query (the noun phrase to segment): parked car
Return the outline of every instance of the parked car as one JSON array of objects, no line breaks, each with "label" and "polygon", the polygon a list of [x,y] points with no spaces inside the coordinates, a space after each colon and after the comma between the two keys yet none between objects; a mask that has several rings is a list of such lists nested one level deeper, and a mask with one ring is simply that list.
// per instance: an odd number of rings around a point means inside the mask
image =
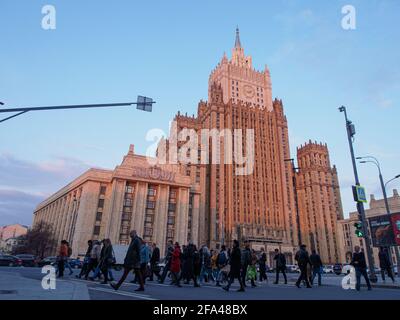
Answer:
[{"label": "parked car", "polygon": [[82,268],[83,262],[79,259],[74,259],[70,258],[72,259],[68,259],[68,263],[69,262],[71,267],[76,269],[81,268]]},{"label": "parked car", "polygon": [[341,275],[343,266],[343,265],[338,263],[334,265],[333,268],[333,272],[337,275]]},{"label": "parked car", "polygon": [[330,273],[334,273],[334,270],[332,265],[327,265],[323,267],[323,272],[328,274]]},{"label": "parked car", "polygon": [[22,260],[15,256],[9,255],[0,255],[0,266],[10,266],[8,267],[22,266]]},{"label": "parked car", "polygon": [[37,260],[35,256],[30,254],[19,254],[15,256],[21,260],[22,260],[22,266],[27,267],[33,267],[37,266]]},{"label": "parked car", "polygon": [[47,257],[38,262],[38,266],[41,267],[45,266],[46,265],[54,265],[57,261],[57,257],[55,256],[50,256],[48,257]]},{"label": "parked car", "polygon": [[291,273],[300,272],[298,265],[286,265],[286,269],[288,273]]}]

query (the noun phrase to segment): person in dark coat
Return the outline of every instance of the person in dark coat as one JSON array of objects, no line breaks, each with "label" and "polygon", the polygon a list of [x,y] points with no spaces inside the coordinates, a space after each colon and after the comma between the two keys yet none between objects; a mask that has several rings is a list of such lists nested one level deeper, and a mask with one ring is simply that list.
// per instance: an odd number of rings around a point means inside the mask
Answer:
[{"label": "person in dark coat", "polygon": [[181,251],[178,241],[177,243],[176,241],[174,250],[172,254],[170,269],[173,281],[173,282],[176,286],[181,287],[180,282],[180,278],[179,274],[181,270]]},{"label": "person in dark coat", "polygon": [[229,281],[227,285],[228,286],[223,287],[224,290],[229,291],[229,289],[235,278],[237,278],[239,282],[240,286],[239,292],[243,292],[245,291],[241,275],[242,262],[242,254],[240,249],[238,240],[234,240],[233,243],[233,247],[231,251],[230,260],[230,264]]},{"label": "person in dark coat", "polygon": [[144,287],[143,278],[140,270],[141,264],[140,255],[142,240],[137,234],[136,230],[132,230],[130,233],[131,241],[124,260],[124,271],[122,276],[117,284],[111,283],[109,284],[117,291],[124,281],[131,270],[134,269],[136,275],[139,281],[139,288],[135,289],[135,291],[144,291]]},{"label": "person in dark coat", "polygon": [[150,272],[150,276],[149,281],[153,281],[153,278],[154,274],[156,275],[158,280],[159,280],[161,276],[160,277],[159,271],[160,273],[160,268],[158,264],[159,264],[160,258],[160,251],[156,244],[157,243],[153,243],[152,248],[152,253],[150,261],[150,268],[151,268]]},{"label": "person in dark coat", "polygon": [[372,290],[369,278],[368,278],[366,262],[364,252],[362,252],[359,246],[355,246],[355,251],[353,254],[351,264],[355,269],[356,273],[356,290],[360,292],[361,279],[361,275],[363,276],[366,282],[368,289],[368,290]]},{"label": "person in dark coat", "polygon": [[193,280],[194,284],[195,287],[199,287],[199,285],[197,281],[197,276],[195,276],[195,271],[194,273],[195,265],[195,253],[196,249],[193,243],[189,243],[189,245],[185,247],[182,256],[184,260],[182,273],[183,273],[182,277],[185,281],[185,284],[189,284],[190,280]]},{"label": "person in dark coat", "polygon": [[83,264],[79,275],[76,275],[76,277],[80,279],[86,272],[88,267],[90,258],[90,254],[92,250],[93,244],[92,240],[89,240],[88,243],[88,247],[86,252],[84,258]]},{"label": "person in dark coat", "polygon": [[104,282],[103,280],[102,284],[107,284],[109,280],[108,275],[109,277],[109,270],[111,267],[114,261],[114,257],[113,248],[110,239],[105,239],[104,242],[103,248],[101,252],[101,256],[99,265],[104,277]]},{"label": "person in dark coat", "polygon": [[196,245],[193,245],[193,275],[195,279],[195,286],[198,287],[197,279],[200,277],[201,267],[201,259],[199,250],[198,250]]},{"label": "person in dark coat", "polygon": [[170,270],[170,266],[172,257],[172,254],[174,250],[174,248],[172,240],[169,240],[167,246],[165,258],[165,266],[163,269],[163,270],[159,283],[164,283],[165,279],[167,275]]},{"label": "person in dark coat", "polygon": [[264,280],[268,281],[268,278],[266,274],[266,261],[267,259],[266,254],[263,247],[261,247],[261,251],[259,259],[259,278],[260,282],[264,281]]},{"label": "person in dark coat", "polygon": [[392,265],[389,258],[389,254],[386,248],[382,247],[380,247],[378,256],[381,270],[381,274],[383,282],[385,282],[385,271],[391,279],[394,284],[395,282],[395,281],[392,270]]},{"label": "person in dark coat", "polygon": [[274,284],[278,284],[279,282],[279,274],[282,273],[284,278],[284,283],[287,284],[286,267],[286,260],[285,255],[280,252],[279,249],[275,249],[275,256],[274,256],[276,275],[276,279],[274,283]]},{"label": "person in dark coat", "polygon": [[297,262],[300,269],[300,275],[296,283],[296,287],[300,288],[300,284],[302,280],[305,281],[307,288],[312,288],[310,284],[309,279],[307,275],[307,267],[311,264],[308,252],[307,253],[306,246],[301,244],[300,249],[297,253],[296,252],[295,259]]},{"label": "person in dark coat", "polygon": [[247,270],[248,266],[252,263],[252,256],[249,243],[246,243],[245,247],[242,252],[242,260],[241,262],[242,266],[242,270],[241,274],[243,286],[246,287],[246,278]]},{"label": "person in dark coat", "polygon": [[319,254],[316,253],[316,250],[312,250],[312,254],[310,256],[310,260],[312,267],[312,273],[311,284],[312,286],[316,275],[318,275],[318,285],[320,286],[322,285],[321,281],[322,275],[322,271],[323,265]]}]

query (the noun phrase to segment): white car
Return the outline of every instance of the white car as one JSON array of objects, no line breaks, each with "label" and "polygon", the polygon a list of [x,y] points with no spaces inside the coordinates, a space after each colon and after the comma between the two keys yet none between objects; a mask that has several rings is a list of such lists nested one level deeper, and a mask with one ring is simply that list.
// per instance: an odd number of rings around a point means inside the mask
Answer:
[{"label": "white car", "polygon": [[333,266],[329,265],[323,267],[323,272],[328,274],[329,273],[334,273]]},{"label": "white car", "polygon": [[291,273],[298,272],[299,272],[299,267],[296,265],[286,265],[286,268],[287,272]]}]

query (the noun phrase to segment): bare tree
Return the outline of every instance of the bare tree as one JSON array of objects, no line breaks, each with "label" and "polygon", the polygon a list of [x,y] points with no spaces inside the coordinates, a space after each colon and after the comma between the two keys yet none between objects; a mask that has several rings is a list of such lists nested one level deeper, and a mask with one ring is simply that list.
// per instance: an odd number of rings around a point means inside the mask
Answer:
[{"label": "bare tree", "polygon": [[43,221],[38,223],[31,229],[28,232],[25,236],[25,245],[16,249],[21,253],[29,253],[41,258],[43,258],[51,253],[52,249],[56,246],[56,240],[52,231],[51,225]]}]

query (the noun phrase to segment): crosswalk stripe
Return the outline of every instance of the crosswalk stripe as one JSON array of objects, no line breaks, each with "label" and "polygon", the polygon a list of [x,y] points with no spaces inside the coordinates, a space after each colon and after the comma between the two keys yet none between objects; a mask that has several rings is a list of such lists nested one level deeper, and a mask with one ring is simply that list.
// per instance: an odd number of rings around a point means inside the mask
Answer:
[{"label": "crosswalk stripe", "polygon": [[93,287],[90,287],[87,289],[92,290],[99,291],[109,293],[121,295],[131,297],[137,298],[145,300],[159,300],[155,298],[153,298],[149,297],[151,296],[139,294],[126,292],[124,291],[117,291],[109,289]]}]

